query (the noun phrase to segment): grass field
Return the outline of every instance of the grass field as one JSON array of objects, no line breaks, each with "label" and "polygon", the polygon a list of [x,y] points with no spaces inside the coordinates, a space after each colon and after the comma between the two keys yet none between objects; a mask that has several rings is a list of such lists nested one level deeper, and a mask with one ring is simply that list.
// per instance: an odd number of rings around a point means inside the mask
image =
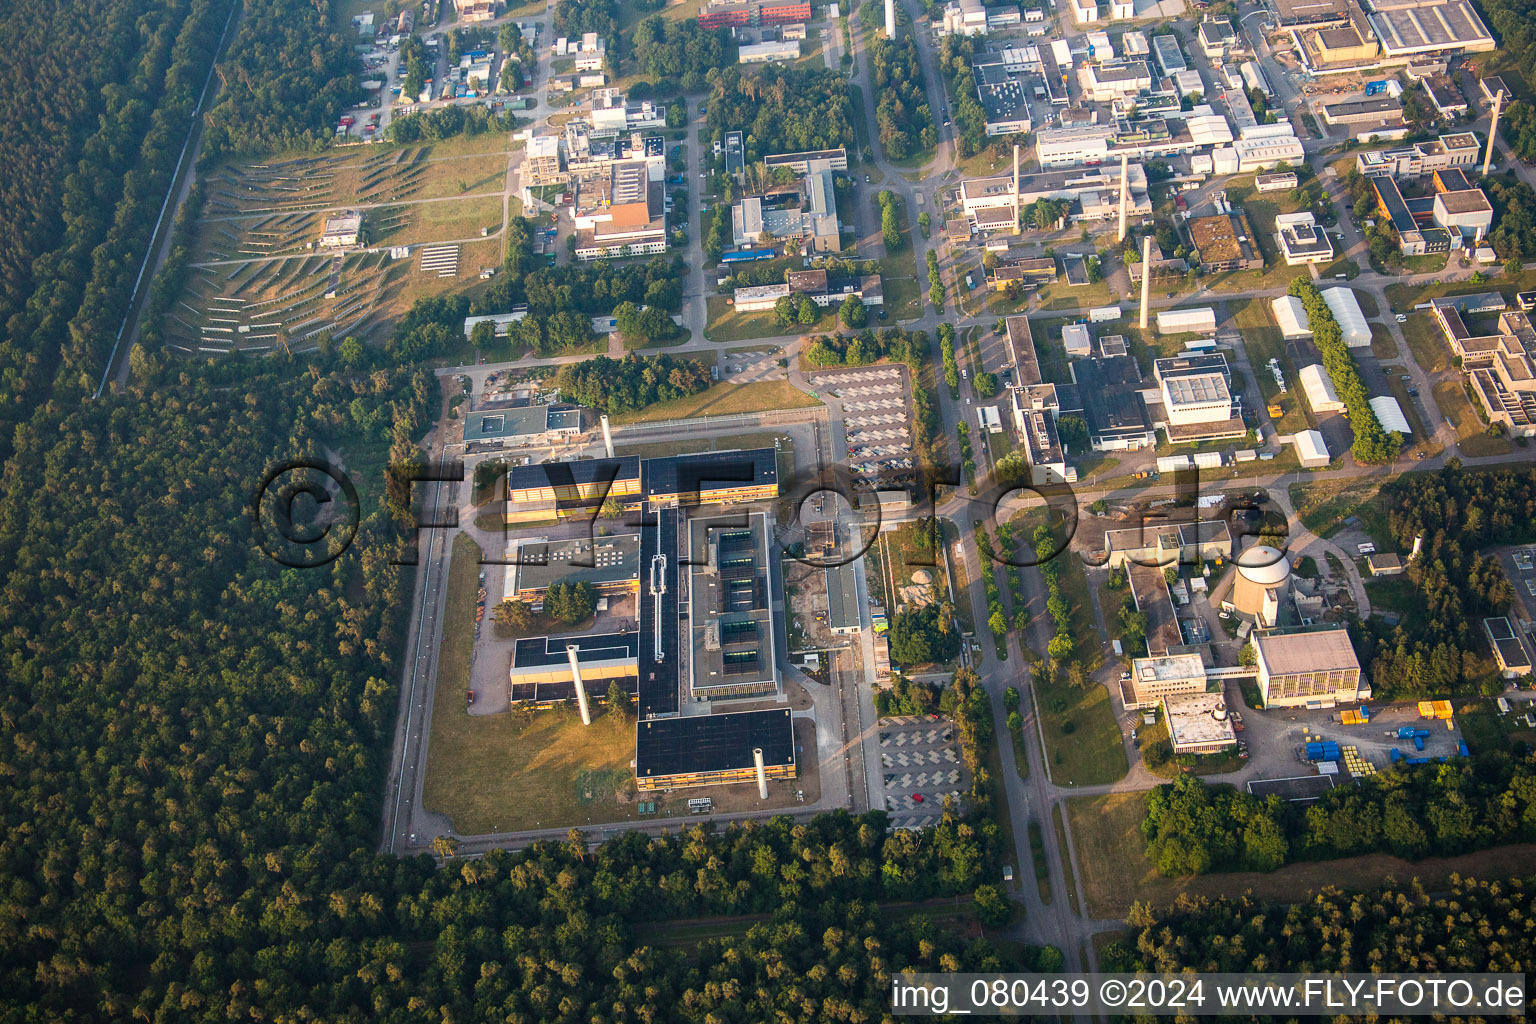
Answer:
[{"label": "grass field", "polygon": [[1374,322],[1370,324],[1372,333],[1371,346],[1373,354],[1379,360],[1394,360],[1398,358],[1399,354],[1397,343],[1390,330],[1384,323]]},{"label": "grass field", "polygon": [[829,308],[819,308],[820,315],[815,323],[786,328],[779,326],[772,310],[742,313],[737,311],[726,296],[709,296],[706,301],[708,318],[705,333],[706,339],[716,342],[735,342],[797,334],[824,332],[836,328],[836,318]]},{"label": "grass field", "polygon": [[445,630],[440,650],[423,799],[425,808],[448,815],[456,831],[467,835],[556,824],[629,820],[633,804],[619,800],[633,785],[629,764],[634,752],[634,726],[618,717],[601,714],[590,727],[583,727],[574,710],[542,712],[527,718],[514,714],[469,716],[464,699],[472,658],[480,550],[472,538],[459,533],[453,545],[444,621],[453,625]]},{"label": "grass field", "polygon": [[1401,331],[1409,346],[1415,362],[1426,372],[1435,373],[1450,367],[1451,354],[1435,322],[1426,313],[1413,313],[1408,315],[1406,322],[1400,325]]},{"label": "grass field", "polygon": [[823,404],[793,387],[788,381],[778,380],[740,384],[723,382],[695,395],[650,406],[637,412],[620,414],[612,417],[613,423],[633,423],[729,414],[815,407]]},{"label": "grass field", "polygon": [[[1233,311],[1234,322],[1241,332],[1253,371],[1265,403],[1279,401],[1285,413],[1274,424],[1280,434],[1289,434],[1315,426],[1302,400],[1297,368],[1287,353],[1282,332],[1272,321],[1267,301],[1262,299],[1230,301],[1229,310]],[[1272,373],[1267,368],[1271,357],[1279,360],[1289,391],[1282,395]]]},{"label": "grass field", "polygon": [[1030,840],[1033,869],[1042,902],[1048,904],[1052,902],[1053,896],[1044,846],[1043,830],[1037,821],[1031,820],[1028,826]]},{"label": "grass field", "polygon": [[[1042,674],[1035,674],[1036,695],[1052,779],[1059,785],[1090,785],[1114,782],[1123,777],[1128,770],[1120,729],[1114,717],[1109,695],[1103,686],[1093,683],[1079,687],[1066,680],[1047,681]],[[1064,731],[1071,722],[1071,732]]]},{"label": "grass field", "polygon": [[1362,483],[1348,479],[1335,479],[1309,483],[1297,483],[1290,485],[1289,496],[1301,522],[1306,528],[1321,537],[1327,538],[1341,530],[1345,517],[1354,516],[1359,519],[1361,527],[1377,544],[1382,551],[1391,550],[1395,545],[1388,528],[1384,501],[1379,498],[1380,483]]},{"label": "grass field", "polygon": [[1438,380],[1433,384],[1434,399],[1442,414],[1455,430],[1461,445],[1460,451],[1469,456],[1496,456],[1509,454],[1512,450],[1511,442],[1505,437],[1491,437],[1467,393],[1461,379],[1450,381]]},{"label": "grass field", "polygon": [[1183,893],[1211,897],[1249,893],[1257,899],[1290,904],[1300,894],[1332,884],[1347,890],[1378,888],[1389,875],[1402,883],[1417,877],[1429,892],[1445,886],[1453,874],[1489,877],[1526,873],[1536,854],[1536,845],[1526,844],[1507,846],[1453,858],[1431,859],[1413,863],[1385,855],[1293,864],[1271,873],[1235,872],[1171,879],[1156,875],[1146,858],[1140,824],[1145,816],[1145,792],[1069,798],[1067,807],[1080,866],[1088,916],[1099,918],[1123,918],[1136,900],[1161,908],[1170,905]]}]

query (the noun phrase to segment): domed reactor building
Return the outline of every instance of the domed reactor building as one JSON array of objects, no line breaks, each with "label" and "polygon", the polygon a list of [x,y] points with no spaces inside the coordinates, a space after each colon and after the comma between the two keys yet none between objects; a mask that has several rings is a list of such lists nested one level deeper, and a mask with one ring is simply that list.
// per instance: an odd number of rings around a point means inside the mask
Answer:
[{"label": "domed reactor building", "polygon": [[1291,568],[1285,554],[1277,548],[1260,544],[1248,548],[1240,553],[1236,560],[1236,576],[1230,600],[1237,612],[1253,618],[1259,627],[1268,628],[1276,626],[1292,598]]}]

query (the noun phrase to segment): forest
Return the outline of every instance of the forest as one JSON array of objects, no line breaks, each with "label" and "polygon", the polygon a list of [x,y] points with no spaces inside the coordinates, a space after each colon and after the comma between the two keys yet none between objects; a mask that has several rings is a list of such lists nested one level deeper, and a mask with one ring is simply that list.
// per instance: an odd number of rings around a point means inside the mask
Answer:
[{"label": "forest", "polygon": [[1411,766],[1401,763],[1349,786],[1334,789],[1305,809],[1274,796],[1265,800],[1227,786],[1209,786],[1193,775],[1181,774],[1149,794],[1142,830],[1146,838],[1148,859],[1159,873],[1170,877],[1234,870],[1271,871],[1287,863],[1386,852],[1409,860],[1460,854],[1501,844],[1536,840],[1536,760],[1495,752],[1429,765]]},{"label": "forest", "polygon": [[348,37],[331,28],[332,7],[303,0],[245,0],[238,28],[219,71],[220,93],[207,118],[201,160],[207,163],[231,155],[265,154],[285,150],[314,150],[331,144],[333,127],[345,106],[363,95],[354,78],[360,66]]},{"label": "forest", "polygon": [[562,366],[553,379],[565,398],[605,413],[620,413],[638,410],[655,403],[688,396],[707,389],[713,383],[709,369],[701,361],[675,358],[666,354],[643,356],[631,353],[618,360],[605,356]]},{"label": "forest", "polygon": [[706,76],[709,71],[734,64],[737,52],[727,29],[701,29],[696,19],[670,21],[658,15],[644,19],[634,28],[630,41],[637,72],[662,82],[676,82],[678,88],[688,92],[700,91],[706,87]]},{"label": "forest", "polygon": [[932,150],[937,143],[937,135],[924,84],[915,40],[908,36],[898,43],[882,34],[877,36],[871,51],[875,93],[877,99],[876,120],[878,134],[887,157],[899,161],[919,156]]},{"label": "forest", "polygon": [[1288,905],[1266,905],[1246,896],[1214,900],[1185,894],[1163,911],[1138,903],[1131,908],[1127,938],[1107,945],[1100,957],[1104,971],[1315,972],[1518,972],[1526,970],[1533,954],[1533,924],[1536,920],[1536,893],[1527,879],[1485,880],[1454,876],[1445,892],[1429,895],[1416,880],[1404,886],[1389,879],[1375,892],[1347,893],[1331,887]]},{"label": "forest", "polygon": [[1508,174],[1484,179],[1483,185],[1494,211],[1494,226],[1487,239],[1501,259],[1526,259],[1536,255],[1536,194],[1530,186]]},{"label": "forest", "polygon": [[0,458],[10,454],[15,429],[35,404],[52,394],[72,403],[95,390],[138,271],[138,261],[157,218],[194,109],[231,8],[221,0],[147,0],[141,3],[99,1],[67,5],[24,2],[6,5],[0,17],[9,44],[0,62],[7,114],[0,122],[0,235],[5,241],[0,261]]},{"label": "forest", "polygon": [[803,356],[808,364],[817,367],[866,365],[883,359],[905,363],[916,372],[929,353],[929,344],[926,332],[905,330],[900,328],[882,328],[849,335],[820,335],[813,337]]},{"label": "forest", "polygon": [[716,73],[707,106],[705,142],[722,141],[727,130],[745,131],[745,162],[754,164],[770,154],[839,148],[855,149],[854,110],[845,76],[825,68],[802,69],[768,65],[761,69],[744,71],[735,65]]},{"label": "forest", "polygon": [[1376,616],[1364,623],[1358,648],[1373,680],[1392,697],[1403,698],[1502,690],[1502,683],[1488,660],[1475,653],[1486,648],[1480,625],[1482,618],[1504,614],[1515,595],[1495,556],[1482,554],[1483,547],[1536,541],[1536,469],[1471,471],[1451,465],[1433,474],[1420,473],[1388,483],[1380,492],[1389,527],[1400,551],[1411,551],[1416,540],[1422,538],[1421,554],[1409,560],[1404,577],[1412,594],[1401,623],[1389,629]]}]

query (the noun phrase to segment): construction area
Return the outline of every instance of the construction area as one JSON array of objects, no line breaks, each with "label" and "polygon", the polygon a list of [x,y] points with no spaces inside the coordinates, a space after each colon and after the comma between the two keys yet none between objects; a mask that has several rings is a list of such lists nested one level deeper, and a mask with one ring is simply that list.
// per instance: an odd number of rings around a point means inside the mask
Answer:
[{"label": "construction area", "polygon": [[1448,701],[1425,701],[1345,710],[1310,712],[1304,715],[1300,735],[1291,737],[1298,760],[1316,765],[1320,773],[1357,777],[1376,773],[1397,762],[1424,763],[1467,755],[1467,748]]},{"label": "construction area", "polygon": [[200,180],[205,197],[193,232],[187,281],[163,322],[166,345],[185,354],[263,353],[276,349],[300,351],[314,348],[322,336],[370,336],[384,330],[419,298],[440,294],[489,277],[500,266],[507,209],[507,142],[497,136],[399,148],[372,146],[256,163],[223,163]]}]

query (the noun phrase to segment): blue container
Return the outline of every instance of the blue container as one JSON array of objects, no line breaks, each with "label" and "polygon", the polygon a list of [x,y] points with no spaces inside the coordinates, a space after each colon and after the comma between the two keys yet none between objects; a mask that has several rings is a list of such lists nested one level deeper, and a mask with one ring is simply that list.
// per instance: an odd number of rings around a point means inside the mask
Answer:
[{"label": "blue container", "polygon": [[1420,751],[1424,750],[1425,746],[1424,737],[1415,735],[1413,738],[1414,745],[1416,750]]},{"label": "blue container", "polygon": [[1428,737],[1430,734],[1429,730],[1424,728],[1419,728],[1414,731],[1414,735],[1420,737]]},{"label": "blue container", "polygon": [[1402,760],[1403,756],[1398,748],[1391,748],[1390,753],[1390,761],[1394,763]]},{"label": "blue container", "polygon": [[1458,742],[1458,755],[1464,757],[1469,756],[1469,751],[1465,742]]},{"label": "blue container", "polygon": [[1415,729],[1411,726],[1400,726],[1397,732],[1397,736],[1400,738],[1410,738],[1415,735]]}]

